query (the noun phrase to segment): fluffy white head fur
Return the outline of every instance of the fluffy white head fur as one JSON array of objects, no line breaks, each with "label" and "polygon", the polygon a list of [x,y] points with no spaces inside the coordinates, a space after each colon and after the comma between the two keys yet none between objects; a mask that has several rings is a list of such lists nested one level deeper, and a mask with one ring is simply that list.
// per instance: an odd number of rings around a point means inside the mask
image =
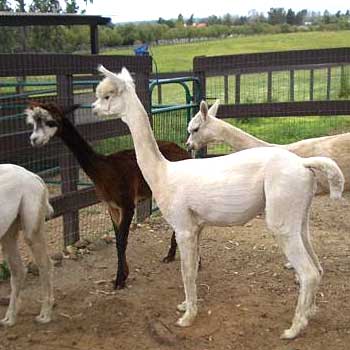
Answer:
[{"label": "fluffy white head fur", "polygon": [[31,125],[33,127],[33,131],[30,137],[31,144],[34,146],[40,146],[44,145],[49,142],[49,141],[56,133],[58,129],[57,125],[50,113],[46,110],[40,107],[33,107],[25,109],[26,120],[27,124]]},{"label": "fluffy white head fur", "polygon": [[102,73],[105,77],[99,84],[96,89],[96,101],[92,104],[93,112],[99,116],[106,115],[113,115],[122,119],[126,112],[126,106],[123,99],[120,98],[124,91],[128,89],[136,89],[132,78],[128,70],[124,66],[121,71],[121,72],[117,74],[107,70],[104,66],[100,65],[98,67],[98,71]]},{"label": "fluffy white head fur", "polygon": [[215,136],[214,130],[211,129],[211,120],[216,117],[219,106],[220,101],[217,99],[213,105],[208,109],[208,105],[205,101],[201,101],[200,108],[199,112],[195,115],[189,123],[188,128],[189,137],[186,143],[189,150],[197,150],[201,148],[207,144],[211,140],[216,137]]}]

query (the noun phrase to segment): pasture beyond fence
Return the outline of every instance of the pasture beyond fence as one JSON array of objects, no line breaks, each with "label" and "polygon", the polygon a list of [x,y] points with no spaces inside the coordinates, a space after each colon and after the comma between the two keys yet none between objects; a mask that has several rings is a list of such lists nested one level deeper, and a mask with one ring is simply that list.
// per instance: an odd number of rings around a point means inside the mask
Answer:
[{"label": "pasture beyond fence", "polygon": [[[277,143],[285,143],[304,138],[348,131],[350,127],[350,48],[309,50],[209,57],[195,57],[193,64],[193,76],[179,77],[170,80],[151,74],[151,58],[136,56],[99,56],[23,54],[17,55],[0,55],[0,162],[12,162],[20,164],[39,173],[49,185],[52,203],[55,209],[55,218],[49,222],[49,229],[57,232],[51,240],[57,240],[57,247],[70,244],[80,238],[95,238],[112,230],[111,222],[105,209],[98,203],[92,183],[80,169],[76,161],[60,140],[55,139],[41,149],[33,149],[29,143],[30,132],[24,121],[23,112],[27,99],[35,99],[43,101],[54,101],[64,106],[79,102],[83,106],[71,117],[81,134],[100,152],[109,153],[132,147],[132,141],[127,128],[121,121],[112,118],[101,120],[92,116],[89,106],[94,99],[94,90],[100,78],[96,74],[96,66],[101,63],[113,71],[118,71],[125,65],[134,75],[137,93],[150,116],[157,139],[173,141],[184,146],[187,122],[197,110],[200,99],[204,97],[209,103],[218,98],[222,101],[218,116],[267,141]],[[208,148],[208,154],[226,153],[232,150],[221,144],[216,144]],[[150,214],[150,203],[143,203],[138,210],[139,220]]]},{"label": "pasture beyond fence", "polygon": [[[322,136],[350,130],[350,48],[337,48],[335,49],[302,50],[266,53],[247,54],[205,57],[195,57],[193,65],[194,75],[200,79],[203,93],[209,103],[217,98],[221,99],[221,106],[218,112],[218,117],[225,118],[230,122],[250,133],[269,142],[285,144],[306,138]],[[216,145],[208,150],[214,153],[225,153],[230,151],[227,146]]]}]

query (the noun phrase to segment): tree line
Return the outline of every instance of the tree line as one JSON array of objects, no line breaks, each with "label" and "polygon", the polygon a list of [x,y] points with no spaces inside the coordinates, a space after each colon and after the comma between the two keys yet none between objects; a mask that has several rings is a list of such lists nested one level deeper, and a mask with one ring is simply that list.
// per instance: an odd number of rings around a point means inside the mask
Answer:
[{"label": "tree line", "polygon": [[[193,40],[207,38],[221,38],[229,36],[261,34],[286,33],[301,31],[345,30],[350,29],[350,11],[343,12],[339,11],[333,14],[326,10],[322,13],[303,9],[299,11],[281,8],[271,8],[266,14],[251,10],[246,17],[227,14],[220,17],[213,15],[206,18],[195,18],[193,13],[187,20],[181,13],[174,19],[166,19],[160,18],[155,22],[116,24],[99,27],[99,39],[101,47],[112,47],[145,43],[157,44],[171,42],[180,39]],[[51,26],[45,27],[35,26],[23,28],[1,27],[0,36],[0,52],[5,53],[29,51],[34,52],[67,52],[88,51],[90,46],[89,42],[90,38],[88,26]],[[23,0],[15,0],[12,4],[7,0],[0,0],[0,11],[23,12],[84,13],[78,6],[76,0],[64,0],[65,8],[61,7],[59,0],[34,0],[26,7]]]}]

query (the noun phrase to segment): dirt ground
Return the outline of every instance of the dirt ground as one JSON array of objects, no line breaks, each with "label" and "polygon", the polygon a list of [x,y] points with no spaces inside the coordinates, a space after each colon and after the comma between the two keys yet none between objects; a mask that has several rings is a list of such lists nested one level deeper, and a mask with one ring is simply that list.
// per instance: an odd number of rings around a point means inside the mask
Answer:
[{"label": "dirt ground", "polygon": [[[24,293],[22,308],[16,325],[11,328],[0,328],[0,350],[24,349],[29,350],[67,349],[86,350],[115,349],[130,350],[163,349],[214,350],[243,349],[295,350],[350,349],[350,306],[349,301],[350,288],[350,197],[347,193],[344,203],[335,203],[325,196],[315,197],[311,220],[311,232],[315,247],[325,271],[318,295],[319,312],[300,337],[292,341],[286,341],[279,338],[282,331],[290,326],[294,311],[298,288],[295,282],[293,272],[284,268],[284,259],[271,235],[267,230],[263,218],[257,218],[244,227],[220,228],[213,227],[205,229],[201,241],[202,268],[198,277],[199,314],[192,327],[183,330],[173,325],[179,316],[175,306],[184,299],[180,270],[179,257],[172,264],[163,264],[161,260],[168,248],[171,231],[161,217],[156,215],[130,233],[128,256],[130,271],[127,289],[114,291],[110,282],[115,273],[116,255],[113,243],[77,260],[64,259],[62,267],[56,267],[54,275],[56,305],[52,323],[40,326],[33,321],[39,310],[40,291],[37,278],[29,273]],[[8,281],[0,284],[0,297],[7,296],[10,289]],[[0,313],[4,315],[6,307],[0,305]]]}]

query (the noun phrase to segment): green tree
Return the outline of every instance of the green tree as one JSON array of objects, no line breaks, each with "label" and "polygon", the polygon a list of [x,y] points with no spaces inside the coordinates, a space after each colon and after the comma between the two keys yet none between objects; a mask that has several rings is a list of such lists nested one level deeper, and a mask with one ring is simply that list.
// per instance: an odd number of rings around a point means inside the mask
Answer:
[{"label": "green tree", "polygon": [[308,10],[304,9],[300,11],[296,14],[295,20],[295,24],[298,25],[304,25],[306,14],[307,16],[307,11]]},{"label": "green tree", "polygon": [[270,8],[270,10],[268,13],[268,23],[269,23],[273,25],[286,23],[286,13],[284,9],[285,8]]},{"label": "green tree", "polygon": [[222,19],[222,24],[229,26],[233,25],[234,19],[233,21],[233,16],[230,14],[228,13],[224,15]]},{"label": "green tree", "polygon": [[220,18],[215,15],[212,15],[208,17],[207,22],[209,26],[211,25],[222,24],[222,22],[221,18]]},{"label": "green tree", "polygon": [[58,13],[62,10],[60,5],[59,0],[33,0],[29,7],[29,12],[41,12]]},{"label": "green tree", "polygon": [[186,21],[186,23],[188,26],[192,26],[194,22],[194,14],[191,14],[190,18]]},{"label": "green tree", "polygon": [[[8,53],[13,52],[16,46],[17,40],[17,31],[15,27],[0,27],[0,52],[4,53]],[[13,11],[10,4],[8,0],[0,0],[0,11],[4,11],[6,12]]]},{"label": "green tree", "polygon": [[[36,26],[32,28],[29,38],[29,44],[32,50],[39,51],[59,52],[64,50],[64,45],[63,28],[60,26],[52,26],[44,27]],[[60,5],[59,0],[33,0],[29,7],[29,12],[39,12],[60,13],[62,10]]]},{"label": "green tree", "polygon": [[0,0],[0,11],[12,11],[11,6],[8,0]]},{"label": "green tree", "polygon": [[323,23],[328,24],[331,22],[331,16],[329,11],[327,10],[325,10],[323,14]]},{"label": "green tree", "polygon": [[291,9],[288,9],[286,16],[286,23],[290,25],[294,25],[296,22],[296,16],[294,11],[290,8]]},{"label": "green tree", "polygon": [[79,5],[78,7],[76,0],[66,0],[65,3],[66,3],[66,7],[65,12],[68,13],[78,13],[79,9]]},{"label": "green tree", "polygon": [[180,13],[178,16],[177,20],[176,21],[176,27],[183,27],[185,22],[184,23],[184,18],[182,14]]}]

